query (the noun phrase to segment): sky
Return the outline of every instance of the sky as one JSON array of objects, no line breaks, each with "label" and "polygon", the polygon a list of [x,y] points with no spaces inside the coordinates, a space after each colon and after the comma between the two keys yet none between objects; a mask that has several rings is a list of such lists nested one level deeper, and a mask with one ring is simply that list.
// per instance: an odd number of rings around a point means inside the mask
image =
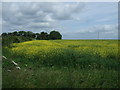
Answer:
[{"label": "sky", "polygon": [[20,30],[27,31],[31,31],[37,33],[39,33],[43,31],[48,33],[53,30],[59,31],[62,35],[63,37],[61,38],[66,39],[98,39],[98,32],[99,34],[99,38],[102,39],[117,39],[118,37],[118,3],[116,2],[15,2],[2,2],[2,8],[0,4],[0,10],[2,10],[2,24],[2,32],[0,32],[0,33],[5,32],[22,31]]}]

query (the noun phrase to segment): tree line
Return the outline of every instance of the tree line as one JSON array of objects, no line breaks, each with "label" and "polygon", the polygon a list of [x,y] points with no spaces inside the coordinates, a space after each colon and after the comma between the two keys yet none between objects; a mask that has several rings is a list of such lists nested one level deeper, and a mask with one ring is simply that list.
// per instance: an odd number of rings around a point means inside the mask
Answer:
[{"label": "tree line", "polygon": [[56,31],[52,31],[48,34],[47,32],[35,33],[34,33],[30,31],[13,31],[15,32],[2,33],[2,37],[7,36],[21,36],[29,38],[32,38],[38,40],[51,40],[62,39],[62,34],[61,36],[60,32]]}]

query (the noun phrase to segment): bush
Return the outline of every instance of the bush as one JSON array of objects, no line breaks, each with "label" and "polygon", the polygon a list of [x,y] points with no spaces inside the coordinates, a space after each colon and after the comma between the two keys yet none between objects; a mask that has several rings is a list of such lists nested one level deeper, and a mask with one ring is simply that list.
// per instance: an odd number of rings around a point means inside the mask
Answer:
[{"label": "bush", "polygon": [[31,38],[29,38],[21,36],[3,36],[2,39],[2,46],[9,46],[13,43],[18,43],[26,41],[29,41],[33,39]]}]

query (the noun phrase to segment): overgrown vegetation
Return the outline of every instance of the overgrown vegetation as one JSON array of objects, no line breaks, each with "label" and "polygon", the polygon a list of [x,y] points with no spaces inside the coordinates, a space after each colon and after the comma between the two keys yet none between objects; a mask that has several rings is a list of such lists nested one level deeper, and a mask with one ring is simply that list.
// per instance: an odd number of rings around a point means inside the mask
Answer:
[{"label": "overgrown vegetation", "polygon": [[9,59],[13,60],[18,63],[21,68],[21,70],[16,69],[14,65],[13,65],[8,61],[3,59],[3,88],[7,88],[5,87],[12,88],[22,88],[20,87],[27,88],[118,88],[118,62],[119,64],[118,55],[118,41],[116,40],[32,40],[34,41],[30,41],[19,43],[15,43],[11,44],[11,47],[3,47],[3,55],[7,57]]},{"label": "overgrown vegetation", "polygon": [[[19,32],[15,31],[14,32],[4,33],[2,33],[2,37],[3,39],[6,38],[6,37],[9,38],[10,37],[15,39],[19,39],[20,38],[21,39],[21,37],[25,37],[24,38],[22,38],[24,42],[24,39],[26,38],[28,41],[30,37],[31,40],[32,39],[43,40],[51,40],[62,39],[62,35],[57,31],[51,31],[49,35],[47,32],[35,33],[34,33],[30,31],[17,31]],[[18,42],[18,40],[16,41],[17,40],[12,40]],[[7,37],[7,36],[8,36],[9,37]],[[14,38],[14,36],[15,36],[15,37]]]},{"label": "overgrown vegetation", "polygon": [[5,46],[11,46],[12,43],[18,43],[28,41],[30,41],[34,39],[32,38],[20,36],[12,36],[8,35],[6,36],[2,36],[2,44],[3,48]]}]

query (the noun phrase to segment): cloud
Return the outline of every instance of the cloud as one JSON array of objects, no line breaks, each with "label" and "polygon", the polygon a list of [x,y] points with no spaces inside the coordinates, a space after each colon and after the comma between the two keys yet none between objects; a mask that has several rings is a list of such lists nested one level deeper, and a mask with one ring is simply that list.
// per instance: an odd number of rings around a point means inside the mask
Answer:
[{"label": "cloud", "polygon": [[84,29],[79,29],[78,31],[74,32],[69,32],[63,33],[63,38],[68,39],[98,39],[98,31],[99,33],[99,38],[102,39],[117,39],[118,37],[118,25],[116,24],[114,25],[98,25],[92,26],[88,28]]},{"label": "cloud", "polygon": [[5,3],[1,4],[3,5],[3,9],[2,11],[3,15],[2,19],[3,17],[3,31],[5,32],[9,30],[10,31],[16,30],[19,29],[23,29],[21,30],[26,29],[24,30],[30,29],[28,30],[33,29],[31,30],[38,29],[50,29],[54,27],[55,27],[56,23],[60,20],[70,20],[75,19],[74,14],[79,13],[81,12],[84,7],[84,4],[82,3],[50,3],[52,2],[44,3],[36,3],[32,2],[22,3],[18,2],[20,3],[15,2],[13,3],[7,2],[9,3]]},{"label": "cloud", "polygon": [[86,29],[79,30],[77,33],[93,33],[102,32],[105,33],[103,32],[108,33],[113,32],[114,33],[118,31],[118,25],[117,24],[115,25],[97,25],[90,27]]},{"label": "cloud", "polygon": [[73,14],[81,12],[84,7],[84,4],[82,3],[75,3],[69,4],[71,3],[66,3],[62,4],[64,3],[58,3],[60,4],[56,4],[53,8],[53,9],[55,13],[51,15],[53,16],[52,17],[55,19],[62,20],[69,20],[75,18],[71,15]]},{"label": "cloud", "polygon": [[49,32],[54,29],[60,31],[62,34],[64,39],[72,39],[97,38],[97,33],[99,32],[101,37],[106,38],[113,37],[113,38],[117,37],[118,30],[117,27],[116,22],[117,24],[117,16],[116,3],[94,3],[70,2],[15,2],[9,2],[5,3],[6,2],[2,3],[3,23],[2,24],[4,33],[5,32],[10,32],[18,30],[23,30],[37,32],[45,31]]},{"label": "cloud", "polygon": [[50,23],[46,22],[42,22],[38,23],[31,23],[27,26],[30,28],[35,29],[43,29],[50,28],[51,27],[52,29],[52,25]]}]

